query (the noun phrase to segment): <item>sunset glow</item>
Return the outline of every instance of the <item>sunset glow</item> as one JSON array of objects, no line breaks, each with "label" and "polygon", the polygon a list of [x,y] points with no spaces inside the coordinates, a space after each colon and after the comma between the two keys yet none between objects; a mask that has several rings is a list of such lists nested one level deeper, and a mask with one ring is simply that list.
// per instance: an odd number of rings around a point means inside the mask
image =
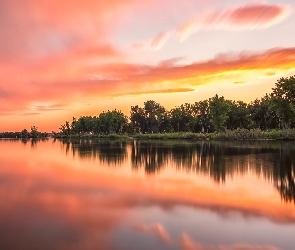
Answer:
[{"label": "sunset glow", "polygon": [[209,98],[216,94],[221,95],[228,99],[249,102],[270,92],[278,78],[295,75],[294,1],[287,0],[250,1],[246,0],[230,1],[213,0],[209,1],[197,0],[172,1],[168,0],[113,0],[105,1],[97,0],[71,1],[43,0],[13,1],[3,0],[1,4],[0,27],[1,36],[0,51],[0,114],[1,118],[0,131],[19,131],[34,124],[42,131],[56,131],[63,122],[82,115],[97,115],[104,110],[119,109],[128,116],[132,105],[141,105],[147,100],[154,100],[169,109],[187,102],[192,103]]}]

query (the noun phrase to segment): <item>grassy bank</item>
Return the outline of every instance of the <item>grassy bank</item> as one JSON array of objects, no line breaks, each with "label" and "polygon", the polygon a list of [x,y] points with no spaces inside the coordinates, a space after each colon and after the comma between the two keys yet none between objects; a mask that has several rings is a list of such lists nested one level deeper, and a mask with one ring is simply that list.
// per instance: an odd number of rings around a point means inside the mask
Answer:
[{"label": "grassy bank", "polygon": [[95,138],[116,139],[178,139],[184,139],[207,140],[295,140],[295,129],[280,130],[262,131],[258,129],[253,129],[249,130],[245,129],[238,129],[234,130],[228,130],[223,132],[217,133],[197,133],[187,132],[169,133],[147,134],[136,134],[130,135],[126,134],[120,135],[116,134],[104,135],[94,135],[85,134],[73,135],[67,136],[58,134],[54,135],[54,138],[78,138],[91,139]]}]

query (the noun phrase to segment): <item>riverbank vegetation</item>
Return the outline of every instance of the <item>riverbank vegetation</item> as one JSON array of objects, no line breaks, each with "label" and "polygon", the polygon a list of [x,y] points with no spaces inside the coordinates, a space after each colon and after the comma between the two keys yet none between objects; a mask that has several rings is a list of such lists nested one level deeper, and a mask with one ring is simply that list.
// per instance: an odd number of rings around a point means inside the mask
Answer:
[{"label": "riverbank vegetation", "polygon": [[[69,137],[76,138],[109,138],[113,139],[120,138],[153,139],[184,139],[219,140],[258,139],[295,139],[295,76],[281,78],[276,82],[272,92],[247,104],[242,101],[228,100],[221,96],[216,95],[211,98],[193,103],[186,103],[168,110],[159,103],[152,100],[145,101],[143,107],[136,105],[131,107],[129,118],[119,110],[110,110],[101,113],[97,116],[82,116],[77,119],[74,116],[71,122],[67,121],[60,127],[58,132],[52,132],[53,137],[58,138],[65,138]],[[20,132],[8,132],[0,133],[0,138],[39,138],[48,137],[48,133],[39,132],[37,127],[32,126],[30,132],[25,129]]]},{"label": "riverbank vegetation", "polygon": [[34,138],[32,139],[40,138],[44,138],[48,137],[48,133],[46,132],[40,132],[36,126],[31,126],[31,130],[29,131],[26,129],[24,129],[20,132],[4,132],[0,133],[0,138],[20,138],[25,139]]},{"label": "riverbank vegetation", "polygon": [[81,116],[79,119],[73,118],[72,122],[67,121],[59,128],[59,132],[54,134],[55,137],[96,137],[119,138],[130,137],[142,139],[177,139],[181,138],[188,139],[295,139],[295,76],[284,78],[280,78],[276,83],[271,93],[266,95],[260,99],[256,99],[248,104],[242,101],[236,101],[228,100],[221,96],[216,95],[211,98],[190,104],[186,103],[172,109],[168,110],[158,103],[152,100],[145,101],[143,107],[136,105],[131,107],[129,118],[120,111],[116,110],[103,112],[97,116]]}]

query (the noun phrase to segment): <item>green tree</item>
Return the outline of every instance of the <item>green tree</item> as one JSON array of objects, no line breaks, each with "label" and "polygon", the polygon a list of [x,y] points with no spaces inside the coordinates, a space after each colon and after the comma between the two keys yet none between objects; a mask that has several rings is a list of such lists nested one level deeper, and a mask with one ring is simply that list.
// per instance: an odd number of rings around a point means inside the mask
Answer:
[{"label": "green tree", "polygon": [[144,109],[137,105],[135,106],[131,106],[130,117],[130,118],[134,132],[138,133],[142,133],[144,129],[145,123],[145,118]]},{"label": "green tree", "polygon": [[195,131],[204,133],[205,132],[209,132],[211,127],[210,119],[209,114],[210,110],[209,109],[209,101],[207,100],[202,100],[204,101],[196,102],[195,103],[192,107],[193,116],[196,118],[196,126]]},{"label": "green tree", "polygon": [[125,132],[127,128],[127,124],[128,120],[126,116],[120,111],[118,111],[115,109],[116,110],[104,112],[99,115],[99,128],[100,132],[107,134],[109,134],[116,133],[116,134]]},{"label": "green tree", "polygon": [[277,124],[278,128],[283,129],[285,129],[290,128],[291,124],[295,121],[295,77],[291,75],[291,77],[284,78],[280,78],[276,83],[274,88],[272,89],[273,91],[271,94],[271,103],[270,107],[274,110],[278,119]]},{"label": "green tree", "polygon": [[136,132],[147,133],[158,133],[162,128],[163,130],[163,123],[167,122],[167,114],[165,114],[165,108],[158,103],[152,100],[147,100],[149,101],[144,102],[144,106],[145,107],[141,108],[137,105],[131,107],[131,112],[130,119]]},{"label": "green tree", "polygon": [[30,134],[32,138],[38,138],[39,137],[41,133],[39,132],[37,127],[35,126],[31,126],[31,130]]},{"label": "green tree", "polygon": [[66,121],[66,123],[62,125],[61,126],[59,129],[61,134],[64,135],[69,136],[71,133],[71,127],[68,121]]},{"label": "green tree", "polygon": [[257,99],[249,104],[248,107],[250,115],[250,118],[252,122],[252,128],[258,128],[262,130],[267,130],[277,128],[277,118],[276,114],[272,108],[271,107],[271,98],[270,96],[266,94],[266,95],[259,100],[260,99]]},{"label": "green tree", "polygon": [[170,113],[166,111],[164,113],[160,113],[159,116],[159,131],[160,133],[171,132],[172,128],[171,124],[171,120]]},{"label": "green tree", "polygon": [[185,103],[178,107],[176,107],[170,111],[170,117],[173,130],[178,132],[182,131],[183,132],[189,132],[193,131],[195,124],[195,119],[193,116],[192,105],[188,104],[190,103]]},{"label": "green tree", "polygon": [[272,91],[272,96],[279,97],[286,100],[293,106],[295,106],[295,76],[292,76],[284,78],[285,77],[283,77],[278,80],[277,81],[274,88],[272,88],[273,92]]},{"label": "green tree", "polygon": [[149,100],[144,103],[144,108],[145,122],[145,132],[150,133],[159,132],[160,122],[161,124],[161,118],[165,111],[165,108],[158,103],[152,100]]},{"label": "green tree", "polygon": [[242,128],[249,129],[251,124],[249,111],[248,106],[247,104],[241,101],[228,101],[229,107],[228,118],[226,124],[227,129],[233,130],[238,128]]},{"label": "green tree", "polygon": [[21,132],[21,138],[29,138],[30,136],[30,134],[27,129],[23,129]]},{"label": "green tree", "polygon": [[223,96],[222,97],[218,97],[218,95],[215,95],[215,96],[209,99],[210,119],[214,129],[218,132],[223,131],[226,129],[226,124],[228,117],[228,113],[230,110],[230,106],[228,102],[228,101],[225,100]]}]

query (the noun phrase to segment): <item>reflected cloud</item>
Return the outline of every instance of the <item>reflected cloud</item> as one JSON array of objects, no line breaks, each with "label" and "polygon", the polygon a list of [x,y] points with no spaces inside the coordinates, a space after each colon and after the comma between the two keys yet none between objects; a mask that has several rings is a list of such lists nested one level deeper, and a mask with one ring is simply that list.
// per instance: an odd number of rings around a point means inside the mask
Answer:
[{"label": "reflected cloud", "polygon": [[183,250],[278,250],[280,249],[274,246],[260,245],[241,244],[225,245],[203,245],[197,242],[192,240],[186,233],[182,233],[181,238],[181,246]]},{"label": "reflected cloud", "polygon": [[198,244],[198,243],[193,241],[187,234],[183,233],[182,232],[181,239],[181,245],[183,250],[202,250],[204,249],[202,245]]},{"label": "reflected cloud", "polygon": [[168,233],[164,227],[159,223],[154,223],[156,224],[149,225],[141,224],[135,225],[132,227],[136,230],[146,233],[152,234],[158,237],[163,243],[170,244],[172,241]]},{"label": "reflected cloud", "polygon": [[[87,183],[87,180],[81,180],[71,174],[71,180],[63,177],[59,171],[52,171],[43,169],[43,171],[28,171],[28,162],[23,162],[25,164],[18,166],[23,169],[27,169],[26,172],[18,173],[18,171],[6,173],[2,170],[0,173],[0,198],[6,201],[1,203],[0,208],[0,232],[2,236],[0,240],[0,249],[22,249],[26,250],[33,249],[72,249],[76,250],[89,249],[111,249],[112,247],[109,238],[110,234],[121,219],[128,204],[123,204],[127,201],[116,192]],[[55,166],[60,170],[64,166]],[[37,168],[42,168],[41,163]]]},{"label": "reflected cloud", "polygon": [[[211,211],[223,219],[230,220],[265,218],[275,224],[290,226],[295,222],[294,206],[282,204],[275,196],[261,196],[247,186],[238,190],[219,188],[219,186],[205,181],[214,167],[204,169],[204,178],[195,181],[190,174],[180,179],[180,171],[186,170],[193,175],[200,172],[190,171],[194,169],[201,171],[196,164],[201,156],[205,168],[206,157],[215,159],[208,160],[206,164],[222,164],[222,158],[227,163],[223,166],[227,183],[229,174],[242,175],[251,170],[255,174],[255,168],[260,171],[262,183],[269,173],[269,180],[275,179],[273,169],[280,170],[282,174],[290,170],[282,168],[282,163],[292,167],[294,147],[291,142],[245,142],[241,146],[240,142],[224,142],[224,149],[216,142],[175,141],[155,142],[112,141],[108,143],[99,140],[91,142],[99,150],[89,153],[90,143],[85,149],[83,142],[55,141],[55,144],[47,142],[31,150],[19,141],[8,141],[0,143],[1,156],[0,161],[0,199],[5,202],[0,203],[0,231],[2,236],[0,242],[0,249],[32,249],[32,245],[37,245],[44,249],[108,249],[112,249],[112,237],[128,213],[132,216],[132,212],[152,208],[159,208],[166,213],[178,217],[173,211],[191,209],[196,213]],[[210,246],[202,245],[184,233],[181,245],[184,249],[243,250],[247,249],[264,250],[272,250],[277,249],[268,246],[243,244]],[[133,229],[154,236],[161,243],[171,245],[179,243],[173,241],[172,234],[166,224],[156,219],[154,224],[135,224]],[[131,154],[137,162],[138,171],[146,165],[160,173],[168,166],[170,170],[176,168],[176,175],[163,175],[147,178],[140,173],[130,171],[132,161]],[[101,162],[104,166],[126,165],[118,169],[102,169]],[[123,152],[124,158],[121,163],[120,156],[112,156]],[[241,162],[234,160],[230,161],[226,158],[242,158]],[[247,157],[249,153],[254,154],[253,162]],[[138,154],[146,155],[148,160],[141,159]],[[74,151],[76,158],[69,155]],[[276,153],[280,151],[281,157],[277,157]],[[230,168],[229,164],[237,164]],[[102,158],[99,154],[106,154]],[[156,165],[160,163],[160,170]],[[67,149],[68,155],[64,156]],[[14,156],[18,151],[18,157]],[[14,235],[18,235],[17,241]]]}]

